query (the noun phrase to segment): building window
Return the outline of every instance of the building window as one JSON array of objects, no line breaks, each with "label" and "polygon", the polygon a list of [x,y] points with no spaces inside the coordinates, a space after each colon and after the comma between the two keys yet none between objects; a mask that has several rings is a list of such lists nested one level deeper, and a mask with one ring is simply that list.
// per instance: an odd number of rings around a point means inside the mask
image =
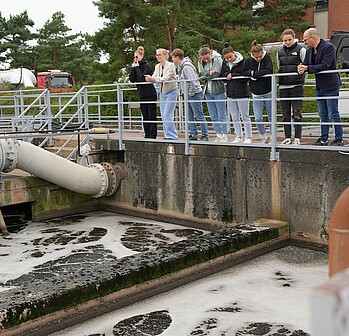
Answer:
[{"label": "building window", "polygon": [[315,11],[319,11],[328,10],[328,0],[316,0],[315,9]]}]

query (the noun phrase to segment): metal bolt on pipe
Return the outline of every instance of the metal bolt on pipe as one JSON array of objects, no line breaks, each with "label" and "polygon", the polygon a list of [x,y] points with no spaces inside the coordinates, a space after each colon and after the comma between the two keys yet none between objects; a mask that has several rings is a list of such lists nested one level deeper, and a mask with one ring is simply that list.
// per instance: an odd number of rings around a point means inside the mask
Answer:
[{"label": "metal bolt on pipe", "polygon": [[24,141],[11,139],[0,139],[0,172],[9,172],[16,168],[18,168],[40,178],[75,192],[90,195],[96,198],[113,195],[117,190],[121,181],[125,177],[125,173],[123,164],[118,163],[114,165],[104,162],[100,164],[92,164],[86,167],[78,164]]}]

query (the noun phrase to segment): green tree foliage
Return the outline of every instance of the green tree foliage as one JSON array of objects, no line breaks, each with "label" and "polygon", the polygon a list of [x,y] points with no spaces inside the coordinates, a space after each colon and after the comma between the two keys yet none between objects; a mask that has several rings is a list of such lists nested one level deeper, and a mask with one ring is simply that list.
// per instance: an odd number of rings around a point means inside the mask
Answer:
[{"label": "green tree foliage", "polygon": [[252,42],[255,38],[261,43],[277,39],[285,28],[292,28],[299,33],[310,26],[303,21],[306,9],[314,5],[314,0],[265,0],[264,2],[256,0],[193,0],[189,1],[171,0],[96,0],[100,15],[109,21],[104,28],[97,32],[94,38],[95,45],[109,55],[110,59],[108,76],[111,80],[122,75],[126,65],[131,63],[134,50],[140,45],[144,45],[149,62],[155,62],[154,54],[157,47],[162,47],[172,50],[177,47],[182,48],[195,62],[200,45],[207,44],[221,52],[225,41],[229,42],[234,48],[246,54],[249,50]]},{"label": "green tree foliage", "polygon": [[[35,23],[28,17],[27,11],[11,17],[7,20],[0,14],[0,61],[10,63],[12,68],[23,66],[36,71],[44,71],[50,69],[58,69],[71,72],[80,84],[99,82],[111,82],[121,78],[127,78],[134,52],[139,45],[144,45],[149,63],[156,64],[155,53],[157,48],[162,47],[171,50],[177,47],[181,48],[196,62],[198,49],[205,43],[220,52],[226,40],[237,50],[245,54],[249,51],[252,42],[255,38],[261,43],[277,39],[286,27],[302,33],[309,25],[303,21],[306,9],[314,4],[314,0],[226,0],[117,0],[94,0],[100,15],[108,21],[103,28],[94,35],[72,34],[70,28],[66,26],[63,12],[56,12],[36,33],[32,32]],[[107,55],[107,63],[101,64],[99,61],[102,54]]]},{"label": "green tree foliage", "polygon": [[312,0],[264,0],[264,7],[257,8],[255,12],[258,17],[260,21],[260,25],[273,32],[276,39],[285,28],[291,28],[297,32],[302,32],[311,26],[303,20],[306,14],[306,9],[314,6],[316,1]]},{"label": "green tree foliage", "polygon": [[65,16],[62,12],[55,12],[50,20],[46,21],[42,28],[38,30],[37,46],[35,46],[34,51],[37,57],[34,66],[35,72],[44,71],[51,69],[56,69],[71,72],[78,82],[83,83],[93,83],[93,65],[97,63],[98,59],[98,55],[96,55],[91,47],[91,39],[88,35],[76,34],[70,34],[71,29],[67,27],[64,20]]},{"label": "green tree foliage", "polygon": [[28,17],[27,10],[20,14],[12,16],[7,20],[0,14],[0,61],[6,63],[10,64],[12,68],[21,67],[31,67],[31,60],[29,56],[33,48],[27,43],[34,39],[36,35],[30,31],[34,24],[34,22]]}]

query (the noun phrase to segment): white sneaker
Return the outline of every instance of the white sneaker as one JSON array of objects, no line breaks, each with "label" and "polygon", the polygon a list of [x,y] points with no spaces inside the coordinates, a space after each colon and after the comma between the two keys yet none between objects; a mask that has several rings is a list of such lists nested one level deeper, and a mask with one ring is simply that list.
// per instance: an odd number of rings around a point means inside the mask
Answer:
[{"label": "white sneaker", "polygon": [[223,134],[220,140],[220,142],[228,142],[228,138],[226,134]]},{"label": "white sneaker", "polygon": [[243,140],[239,137],[237,137],[231,142],[234,143],[241,143],[242,141]]},{"label": "white sneaker", "polygon": [[268,144],[269,142],[266,134],[265,134],[261,136],[261,143],[264,144]]},{"label": "white sneaker", "polygon": [[292,142],[290,138],[286,138],[282,143],[282,144],[287,145],[292,145]]},{"label": "white sneaker", "polygon": [[216,134],[216,138],[215,138],[214,142],[221,142],[222,136],[222,134]]},{"label": "white sneaker", "polygon": [[252,143],[252,139],[250,138],[244,138],[246,139],[242,142],[246,144]]},{"label": "white sneaker", "polygon": [[296,137],[293,143],[295,145],[300,145],[301,143],[301,139],[297,138]]}]

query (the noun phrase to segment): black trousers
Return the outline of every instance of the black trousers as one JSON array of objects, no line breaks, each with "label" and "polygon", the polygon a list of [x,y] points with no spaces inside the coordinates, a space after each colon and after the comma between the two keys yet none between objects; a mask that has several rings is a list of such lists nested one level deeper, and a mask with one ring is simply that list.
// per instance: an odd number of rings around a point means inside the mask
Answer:
[{"label": "black trousers", "polygon": [[[289,100],[281,100],[280,102],[283,118],[283,122],[291,122],[291,116],[294,122],[295,134],[295,138],[301,138],[302,132],[302,125],[300,124],[302,120],[302,100],[292,99],[298,97],[304,97],[304,88],[301,84],[301,86],[295,86],[294,88],[286,89],[281,89],[279,94],[280,98],[292,98]],[[285,124],[284,127],[285,138],[291,138],[291,124]]]},{"label": "black trousers", "polygon": [[[143,118],[143,127],[145,134],[145,138],[154,138],[154,140],[157,136],[157,122],[156,124],[157,118],[156,112],[157,110],[157,104],[153,101],[157,101],[157,97],[155,96],[150,96],[152,97],[148,97],[142,98],[142,102],[140,103],[140,107]],[[152,101],[151,103],[147,103],[146,101]]]}]

